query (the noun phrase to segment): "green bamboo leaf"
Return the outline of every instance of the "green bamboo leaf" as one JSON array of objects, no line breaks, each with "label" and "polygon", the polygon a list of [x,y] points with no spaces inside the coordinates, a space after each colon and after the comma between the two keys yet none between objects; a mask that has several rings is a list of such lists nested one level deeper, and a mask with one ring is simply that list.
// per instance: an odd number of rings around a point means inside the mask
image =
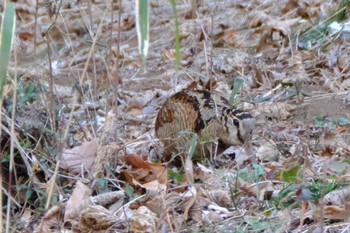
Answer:
[{"label": "green bamboo leaf", "polygon": [[147,56],[148,52],[149,42],[149,4],[148,0],[136,0],[136,23],[137,33],[138,39],[139,51],[143,60],[145,60]]},{"label": "green bamboo leaf", "polygon": [[2,100],[3,92],[3,88],[6,82],[7,76],[7,71],[10,57],[11,53],[11,48],[13,37],[15,26],[15,4],[11,2],[5,2],[4,10],[4,14],[1,26],[0,39],[0,93],[0,97]]}]

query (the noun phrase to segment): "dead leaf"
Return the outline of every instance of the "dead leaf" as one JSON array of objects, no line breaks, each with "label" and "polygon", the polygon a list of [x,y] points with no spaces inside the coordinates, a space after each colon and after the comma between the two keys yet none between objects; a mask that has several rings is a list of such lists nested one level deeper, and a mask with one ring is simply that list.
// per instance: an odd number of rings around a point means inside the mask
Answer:
[{"label": "dead leaf", "polygon": [[256,153],[256,157],[259,158],[260,161],[270,161],[268,162],[274,161],[278,161],[278,158],[279,152],[276,144],[272,144],[271,142],[267,141],[261,145],[258,149]]},{"label": "dead leaf", "polygon": [[187,200],[185,208],[183,215],[183,219],[186,221],[187,219],[188,221],[189,211],[193,206],[195,203],[197,199],[200,195],[200,192],[196,192],[196,195],[192,195],[194,196],[192,197],[191,198]]},{"label": "dead leaf", "polygon": [[211,91],[214,87],[215,89],[216,83],[217,85],[217,80],[209,79],[207,83],[205,84],[204,89],[207,90]]},{"label": "dead leaf", "polygon": [[[164,196],[162,195],[154,195],[143,203],[141,204],[151,210],[152,212],[156,213],[157,216],[161,216],[165,211],[164,205],[168,204],[168,200],[164,200]],[[140,207],[138,206],[136,209],[137,209]]]},{"label": "dead leaf", "polygon": [[154,193],[158,193],[159,194],[161,192],[165,192],[167,187],[166,188],[166,184],[162,184],[157,181],[158,180],[155,180],[151,181],[147,183],[144,183],[140,186],[144,188],[148,191],[150,191]]},{"label": "dead leaf", "polygon": [[256,45],[257,52],[263,52],[265,53],[267,51],[271,51],[272,47],[272,45],[271,45],[267,42],[270,36],[270,31],[264,31],[261,36],[259,40],[257,47]]},{"label": "dead leaf", "polygon": [[80,213],[80,211],[85,207],[82,205],[86,205],[87,204],[83,202],[86,200],[91,196],[92,191],[86,185],[79,181],[76,184],[76,186],[66,204],[66,209],[64,218],[65,220],[66,221],[70,219],[77,219]]},{"label": "dead leaf", "polygon": [[323,201],[326,205],[343,205],[346,201],[350,201],[350,187],[347,187],[339,190],[335,190],[331,192],[330,192],[324,196]]},{"label": "dead leaf", "polygon": [[104,193],[94,196],[91,197],[89,203],[97,205],[106,206],[108,206],[122,199],[123,200],[125,196],[125,192],[122,190],[118,191],[116,191]]},{"label": "dead leaf", "polygon": [[269,118],[281,120],[285,120],[289,118],[296,107],[292,105],[285,102],[278,102],[271,105],[267,105],[261,106],[260,110],[262,114]]},{"label": "dead leaf", "polygon": [[255,11],[250,12],[248,18],[249,16],[248,23],[248,27],[251,28],[255,28],[259,27],[264,24],[270,20],[270,17],[264,12],[259,10],[255,10]]},{"label": "dead leaf", "polygon": [[194,81],[192,82],[183,89],[185,90],[189,90],[196,89],[198,87],[198,83]]},{"label": "dead leaf", "polygon": [[234,29],[229,29],[225,31],[224,30],[223,40],[226,42],[231,42],[236,40],[237,36],[237,30],[233,28]]},{"label": "dead leaf", "polygon": [[139,109],[141,110],[153,100],[154,100],[157,94],[158,93],[153,90],[148,90],[146,91],[141,93],[137,93],[133,96],[127,101],[129,109]]},{"label": "dead leaf", "polygon": [[90,206],[82,210],[81,211],[79,219],[79,227],[82,232],[92,232],[90,231],[97,232],[106,232],[107,229],[111,229],[112,227],[117,225],[118,223],[122,223],[122,221],[116,217],[113,213],[109,211],[105,208],[99,205],[93,205],[95,206]]},{"label": "dead leaf", "polygon": [[271,28],[271,32],[272,31],[276,30],[280,32],[285,36],[287,36],[291,34],[291,28],[295,25],[300,21],[299,18],[295,18],[297,19],[281,20],[283,21],[279,20],[272,19],[268,21],[266,26],[269,28]]},{"label": "dead leaf", "polygon": [[52,208],[48,210],[42,219],[39,225],[34,229],[33,233],[50,233],[52,232],[52,228],[54,228],[58,225],[61,225],[62,221],[61,222],[62,217],[63,207],[59,206],[53,206]]},{"label": "dead leaf", "polygon": [[210,169],[199,163],[197,163],[198,168],[195,169],[194,179],[195,177],[195,179],[199,179],[203,181],[207,180],[208,179],[214,175],[213,170]]},{"label": "dead leaf", "polygon": [[337,205],[325,206],[323,212],[323,214],[321,214],[321,208],[319,205],[317,208],[314,212],[314,215],[318,217],[323,217],[325,218],[338,220],[347,219],[350,217],[350,202],[345,202],[345,204],[343,205]]},{"label": "dead leaf", "polygon": [[[139,155],[134,154],[130,155],[120,156],[119,157],[120,160],[125,162],[128,165],[132,166],[132,168],[139,169],[144,169],[139,171],[147,172],[148,176],[155,176],[154,178],[150,178],[148,177],[147,182],[148,182],[153,179],[157,179],[158,180],[160,184],[166,184],[167,182],[167,174],[166,167],[160,164],[156,164],[147,162]],[[142,178],[146,177],[143,174]]]},{"label": "dead leaf", "polygon": [[146,207],[145,206],[141,206],[131,217],[130,228],[131,231],[142,232],[156,232],[156,227],[158,219],[156,216],[156,214],[151,211]]},{"label": "dead leaf", "polygon": [[163,57],[164,60],[175,60],[175,49],[170,49],[170,50],[163,48],[161,51],[161,53]]},{"label": "dead leaf", "polygon": [[341,72],[342,73],[346,73],[350,71],[350,57],[349,59],[350,50],[347,48],[340,56],[337,60],[338,62],[338,67]]},{"label": "dead leaf", "polygon": [[130,109],[127,113],[127,114],[135,116],[143,116],[144,114],[142,110],[143,109],[134,108]]},{"label": "dead leaf", "polygon": [[18,33],[19,38],[22,40],[26,41],[26,40],[30,41],[34,38],[34,34],[30,32],[23,31],[23,32]]},{"label": "dead leaf", "polygon": [[203,222],[208,223],[206,224],[211,224],[218,223],[223,221],[223,217],[221,213],[211,210],[209,211],[203,211],[203,212],[202,216],[203,215],[202,219],[203,217]]},{"label": "dead leaf", "polygon": [[91,140],[93,141],[83,143],[82,145],[74,147],[75,148],[64,150],[62,153],[60,167],[64,169],[68,169],[71,173],[76,174],[78,174],[85,170],[90,170],[96,156],[98,145],[98,139]]},{"label": "dead leaf", "polygon": [[228,208],[232,206],[232,200],[228,192],[229,191],[223,190],[212,190],[208,192],[210,199],[219,206],[221,207]]},{"label": "dead leaf", "polygon": [[32,215],[33,211],[28,208],[25,208],[21,217],[21,222],[25,224],[27,224],[31,223],[32,219]]},{"label": "dead leaf", "polygon": [[149,182],[155,179],[155,177],[151,174],[150,173],[150,169],[145,169],[142,168],[138,169],[132,169],[129,171],[129,175],[130,175],[136,180],[142,183]]},{"label": "dead leaf", "polygon": [[[96,229],[101,230],[106,229],[118,223],[118,216],[109,212],[119,210],[124,200],[125,195],[124,191],[118,191],[105,193],[95,196],[91,197],[91,190],[86,186],[80,182],[77,182],[77,185],[70,198],[66,204],[66,209],[64,218],[64,222],[69,224],[72,228],[78,228],[83,229],[83,232],[86,232],[86,229]],[[109,210],[106,209],[105,206],[109,206]]]},{"label": "dead leaf", "polygon": [[185,178],[186,176],[186,181],[190,183],[191,184],[195,183],[194,182],[194,176],[193,165],[193,161],[188,157],[186,157],[184,168]]},{"label": "dead leaf", "polygon": [[282,14],[285,14],[292,10],[296,9],[299,5],[298,6],[298,1],[296,0],[290,0],[285,4],[284,8],[281,11]]},{"label": "dead leaf", "polygon": [[332,147],[328,145],[328,146],[325,147],[324,150],[321,151],[320,156],[328,156],[328,157],[333,155],[334,153],[333,149]]}]

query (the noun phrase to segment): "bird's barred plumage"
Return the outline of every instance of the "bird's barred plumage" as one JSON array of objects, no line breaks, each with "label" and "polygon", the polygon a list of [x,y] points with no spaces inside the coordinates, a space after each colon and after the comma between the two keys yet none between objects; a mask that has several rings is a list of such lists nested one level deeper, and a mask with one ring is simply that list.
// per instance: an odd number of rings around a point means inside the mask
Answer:
[{"label": "bird's barred plumage", "polygon": [[208,91],[202,90],[184,90],[173,95],[167,100],[158,113],[155,125],[156,136],[164,143],[164,152],[162,157],[163,161],[169,161],[174,154],[180,154],[189,148],[193,133],[197,134],[200,142],[197,145],[193,159],[196,160],[209,156],[216,143],[218,143],[218,148],[220,152],[234,145],[243,145],[250,138],[255,125],[253,117],[248,113],[241,110],[233,109],[225,98],[218,95],[213,94]]}]

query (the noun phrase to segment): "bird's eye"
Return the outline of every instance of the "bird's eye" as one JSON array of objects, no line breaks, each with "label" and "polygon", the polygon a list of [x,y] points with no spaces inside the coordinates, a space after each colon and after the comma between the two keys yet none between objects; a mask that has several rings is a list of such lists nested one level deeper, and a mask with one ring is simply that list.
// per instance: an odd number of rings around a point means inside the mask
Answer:
[{"label": "bird's eye", "polygon": [[239,120],[235,119],[234,119],[233,123],[237,128],[239,125]]}]

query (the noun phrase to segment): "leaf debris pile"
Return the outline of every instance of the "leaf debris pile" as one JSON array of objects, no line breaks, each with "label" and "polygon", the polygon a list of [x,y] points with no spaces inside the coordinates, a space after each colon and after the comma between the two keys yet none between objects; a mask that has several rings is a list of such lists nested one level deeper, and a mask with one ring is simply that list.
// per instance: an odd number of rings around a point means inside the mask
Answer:
[{"label": "leaf debris pile", "polygon": [[[181,70],[175,70],[175,22],[169,1],[150,1],[150,45],[148,59],[142,64],[138,50],[133,1],[89,1],[49,2],[21,0],[16,3],[17,22],[14,59],[11,64],[9,76],[18,75],[19,79],[15,119],[16,134],[10,133],[12,100],[15,87],[12,81],[6,84],[3,126],[3,185],[6,191],[5,202],[11,198],[11,227],[12,231],[58,232],[64,228],[77,232],[176,232],[194,229],[201,231],[261,231],[266,232],[336,230],[346,229],[349,216],[349,172],[350,139],[349,135],[350,103],[348,19],[346,1],[305,0],[273,1],[202,1],[195,6],[177,1],[181,47]],[[248,163],[238,147],[234,151],[236,157],[216,167],[210,163],[194,164],[187,158],[181,171],[152,161],[161,156],[162,149],[154,135],[154,121],[159,108],[171,94],[184,88],[210,88],[228,99],[236,78],[244,79],[244,83],[236,99],[240,101],[239,107],[248,111],[256,118],[257,126],[253,138],[254,151],[259,163]],[[9,183],[9,139],[15,136],[15,178]],[[39,116],[42,124],[35,123]]]}]

